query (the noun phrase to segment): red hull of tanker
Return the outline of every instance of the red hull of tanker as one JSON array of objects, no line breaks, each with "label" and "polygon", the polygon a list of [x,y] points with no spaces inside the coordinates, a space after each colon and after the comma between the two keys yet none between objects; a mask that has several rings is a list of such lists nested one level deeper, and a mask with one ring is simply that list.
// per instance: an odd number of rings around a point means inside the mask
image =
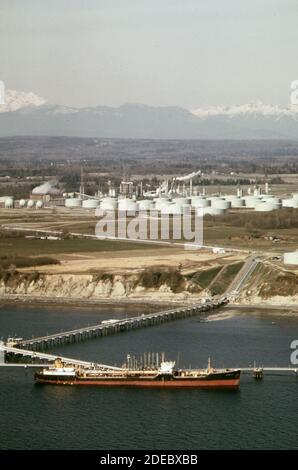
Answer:
[{"label": "red hull of tanker", "polygon": [[106,380],[87,380],[81,379],[72,381],[68,380],[67,381],[61,380],[48,380],[38,378],[37,383],[60,385],[84,386],[115,387],[144,388],[199,388],[222,389],[237,389],[240,383],[240,379],[226,380],[168,380],[163,381],[145,380],[140,381]]}]

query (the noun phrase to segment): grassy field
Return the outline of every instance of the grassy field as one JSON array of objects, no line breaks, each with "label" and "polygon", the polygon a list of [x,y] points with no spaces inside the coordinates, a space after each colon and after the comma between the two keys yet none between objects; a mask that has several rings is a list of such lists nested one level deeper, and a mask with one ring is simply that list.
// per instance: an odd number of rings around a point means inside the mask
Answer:
[{"label": "grassy field", "polygon": [[191,279],[195,282],[199,284],[202,288],[207,288],[212,281],[222,268],[222,266],[216,266],[216,267],[199,272],[194,275]]},{"label": "grassy field", "polygon": [[29,257],[9,255],[4,256],[0,256],[0,270],[5,270],[13,268],[11,267],[18,268],[23,268],[54,264],[59,264],[59,261],[54,258],[47,256]]},{"label": "grassy field", "polygon": [[[27,239],[18,237],[16,238],[0,238],[0,257],[7,256],[35,256],[56,255],[66,253],[106,252],[111,252],[135,250],[145,250],[152,249],[152,245],[141,243],[101,240],[76,239],[54,240]],[[165,248],[160,245],[155,245],[154,249],[158,250],[160,247]]]},{"label": "grassy field", "polygon": [[[279,252],[295,250],[298,244],[298,222],[295,210],[275,211],[264,215],[245,210],[237,210],[219,217],[204,217],[204,223],[203,243],[207,245],[239,249]],[[10,210],[0,209],[0,223],[7,227],[20,227],[33,230],[61,231],[65,234],[72,232],[86,234],[94,234],[97,220],[93,214],[87,213],[61,210],[55,211],[50,210],[38,211],[20,210],[16,209]],[[48,254],[80,252],[131,250],[140,249],[142,245],[132,243],[108,241],[76,240],[58,241],[31,241],[25,240],[25,245],[21,250],[16,242],[18,253],[23,254],[22,250],[33,255],[36,248],[38,254]],[[11,240],[5,241],[0,242],[0,254],[7,249],[12,251]],[[270,234],[274,234],[281,238],[277,242],[273,242],[265,237]],[[149,246],[143,243],[144,250]],[[174,242],[184,241],[178,239]]]},{"label": "grassy field", "polygon": [[225,270],[220,274],[218,278],[212,286],[211,290],[213,295],[219,294],[223,294],[229,286],[235,277],[242,267],[243,266],[243,262],[238,262],[240,263],[235,263],[227,266]]},{"label": "grassy field", "polygon": [[[251,231],[244,227],[236,227],[234,226],[220,225],[216,219],[213,222],[214,225],[204,227],[204,243],[208,245],[222,246],[231,248],[277,252],[282,252],[294,250],[297,248],[298,242],[298,231],[296,228],[288,229],[264,230],[261,231],[262,236],[260,238],[256,238],[251,235]],[[281,237],[281,241],[273,242],[262,237],[268,234],[275,234]]]}]

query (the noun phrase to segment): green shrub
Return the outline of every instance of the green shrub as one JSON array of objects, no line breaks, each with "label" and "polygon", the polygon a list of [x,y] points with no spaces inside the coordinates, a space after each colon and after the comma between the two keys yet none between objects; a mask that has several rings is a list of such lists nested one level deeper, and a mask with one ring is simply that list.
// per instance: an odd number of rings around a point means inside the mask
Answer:
[{"label": "green shrub", "polygon": [[24,268],[29,267],[40,266],[45,265],[60,264],[59,260],[49,257],[45,256],[35,257],[18,257],[6,256],[2,256],[0,259],[0,269],[9,269],[12,265],[16,268]]},{"label": "green shrub", "polygon": [[184,278],[178,270],[172,269],[157,270],[156,268],[152,268],[146,270],[141,273],[139,281],[140,285],[146,288],[152,288],[159,289],[162,285],[166,285],[170,287],[172,291],[176,293],[182,291],[184,286],[185,282]]},{"label": "green shrub", "polygon": [[196,273],[191,277],[191,281],[198,284],[203,288],[207,288],[211,282],[222,268],[222,266],[218,266],[206,270],[200,271]]}]

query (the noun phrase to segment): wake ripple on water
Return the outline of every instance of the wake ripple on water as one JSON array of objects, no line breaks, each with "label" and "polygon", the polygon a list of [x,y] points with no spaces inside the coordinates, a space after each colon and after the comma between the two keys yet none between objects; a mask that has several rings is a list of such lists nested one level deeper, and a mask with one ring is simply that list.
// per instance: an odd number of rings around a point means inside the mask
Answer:
[{"label": "wake ripple on water", "polygon": [[237,314],[236,312],[228,311],[223,312],[225,313],[220,313],[209,315],[204,321],[206,322],[221,321],[230,319],[236,316]]}]

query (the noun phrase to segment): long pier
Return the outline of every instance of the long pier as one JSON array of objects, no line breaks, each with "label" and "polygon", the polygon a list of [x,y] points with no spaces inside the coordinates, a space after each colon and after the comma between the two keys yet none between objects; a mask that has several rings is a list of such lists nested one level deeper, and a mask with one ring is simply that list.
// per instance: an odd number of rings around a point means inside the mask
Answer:
[{"label": "long pier", "polygon": [[262,367],[258,367],[254,366],[256,367],[240,368],[238,369],[243,373],[248,373],[252,375],[256,380],[260,380],[263,379],[264,373],[281,374],[291,373],[295,374],[295,375],[297,379],[298,368],[292,367],[281,367],[277,366],[269,367],[271,366]]},{"label": "long pier", "polygon": [[[83,367],[87,369],[108,370],[122,370],[122,368],[114,366],[82,360],[34,351],[12,347],[6,345],[5,343],[1,342],[0,345],[0,358],[2,355],[2,362],[0,359],[0,367],[22,367],[26,368],[33,367],[42,368],[50,366],[58,359],[64,364]],[[297,378],[298,371],[298,367],[269,366],[259,367],[255,365],[254,367],[231,367],[228,369],[236,369],[241,371],[241,373],[248,373],[256,379],[259,380],[263,378],[264,373],[293,373]],[[29,357],[33,360],[39,359],[37,360],[48,361],[45,363],[5,363],[5,354],[13,355],[16,356]]]},{"label": "long pier", "polygon": [[115,334],[127,331],[161,324],[167,322],[190,317],[206,311],[215,309],[227,304],[232,296],[239,292],[241,288],[255,269],[260,260],[253,254],[246,262],[228,289],[225,296],[216,299],[214,298],[203,303],[202,302],[187,306],[178,307],[171,309],[148,314],[140,314],[136,316],[124,319],[103,321],[99,324],[75,329],[29,339],[17,338],[10,338],[6,345],[15,348],[25,349],[36,351],[47,349],[61,345],[70,344],[108,335]]},{"label": "long pier", "polygon": [[187,318],[198,314],[202,312],[217,308],[224,305],[229,301],[224,297],[217,300],[213,300],[209,302],[180,307],[174,309],[161,311],[156,313],[144,314],[128,318],[112,321],[111,319],[109,324],[105,321],[99,324],[39,337],[28,339],[13,339],[7,344],[16,348],[28,349],[36,351],[45,349],[60,345],[75,343],[94,338],[124,332],[129,330],[152,326],[179,319]]},{"label": "long pier", "polygon": [[52,354],[48,354],[36,351],[7,346],[6,344],[2,343],[0,345],[0,352],[3,353],[3,360],[0,365],[5,365],[5,358],[4,354],[8,354],[12,355],[25,357],[29,357],[34,360],[38,359],[39,360],[47,361],[48,363],[52,363],[59,358],[62,362],[66,364],[70,364],[76,366],[80,366],[84,368],[91,368],[96,367],[97,369],[108,370],[119,370],[120,368],[109,365],[97,363],[93,363],[89,361],[83,361],[79,359],[70,358]]}]

